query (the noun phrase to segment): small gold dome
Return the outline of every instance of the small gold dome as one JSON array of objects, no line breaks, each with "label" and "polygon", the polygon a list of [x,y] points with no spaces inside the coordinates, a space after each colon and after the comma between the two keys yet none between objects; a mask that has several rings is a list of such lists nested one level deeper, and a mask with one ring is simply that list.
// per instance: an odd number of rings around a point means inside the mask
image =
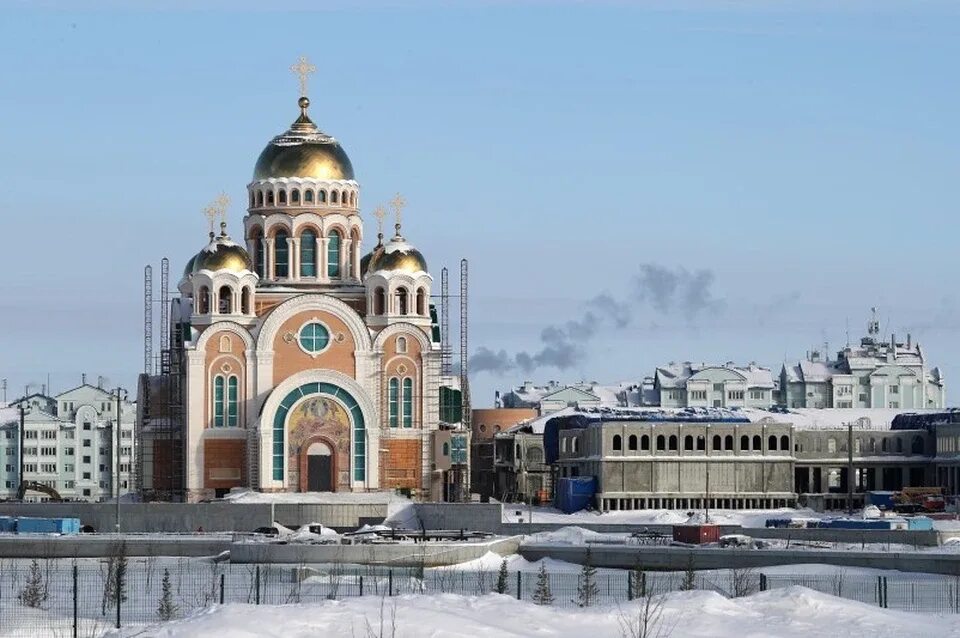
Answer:
[{"label": "small gold dome", "polygon": [[361,273],[367,274],[379,271],[399,271],[411,274],[422,272],[428,272],[428,266],[422,253],[398,234],[385,245],[379,245],[361,259]]},{"label": "small gold dome", "polygon": [[310,101],[302,97],[299,102],[301,114],[288,131],[276,137],[267,145],[258,158],[254,171],[253,181],[272,178],[295,177],[331,180],[354,180],[354,171],[349,158],[337,140],[319,130],[306,114],[306,109]]},{"label": "small gold dome", "polygon": [[189,261],[185,275],[196,273],[202,270],[215,271],[228,271],[236,273],[253,272],[253,263],[247,251],[241,246],[232,241],[228,236],[222,233],[219,237],[212,239],[210,243]]}]

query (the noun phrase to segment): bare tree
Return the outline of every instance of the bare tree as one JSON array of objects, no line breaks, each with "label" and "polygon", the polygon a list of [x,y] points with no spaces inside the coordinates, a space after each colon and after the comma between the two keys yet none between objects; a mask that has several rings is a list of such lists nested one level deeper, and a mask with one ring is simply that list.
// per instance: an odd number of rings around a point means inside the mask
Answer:
[{"label": "bare tree", "polygon": [[665,615],[665,601],[667,597],[663,594],[657,595],[650,593],[640,601],[637,611],[633,614],[626,614],[621,610],[618,619],[620,627],[620,633],[623,638],[666,638],[672,634],[676,625],[676,619],[672,620]]}]

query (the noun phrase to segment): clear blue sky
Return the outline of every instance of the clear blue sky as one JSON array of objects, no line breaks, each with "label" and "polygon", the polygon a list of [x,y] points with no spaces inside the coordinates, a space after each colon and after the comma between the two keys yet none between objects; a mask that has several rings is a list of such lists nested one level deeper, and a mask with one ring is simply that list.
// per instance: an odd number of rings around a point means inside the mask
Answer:
[{"label": "clear blue sky", "polygon": [[[639,379],[667,360],[757,361],[775,368],[827,339],[832,350],[843,344],[847,322],[856,339],[872,306],[878,306],[885,332],[914,333],[954,388],[960,381],[956,232],[958,211],[960,8],[949,2],[742,2],[420,2],[319,3],[314,3],[216,2],[199,11],[162,8],[170,3],[103,3],[5,2],[0,23],[0,211],[5,239],[0,255],[0,371],[15,389],[50,374],[55,391],[77,384],[82,370],[132,387],[142,363],[142,266],[169,255],[175,275],[204,242],[203,208],[221,189],[233,196],[230,230],[239,236],[245,187],[260,149],[295,118],[297,88],[288,66],[304,53],[321,69],[311,82],[313,120],[342,141],[361,181],[365,214],[399,190],[409,202],[404,233],[423,250],[435,275],[467,256],[471,266],[471,347],[537,354],[543,328],[560,325],[579,351],[567,367],[478,373],[473,381],[475,404],[490,404],[493,390],[522,380]],[[618,324],[598,315],[584,322],[588,301],[605,291],[630,314]]]}]

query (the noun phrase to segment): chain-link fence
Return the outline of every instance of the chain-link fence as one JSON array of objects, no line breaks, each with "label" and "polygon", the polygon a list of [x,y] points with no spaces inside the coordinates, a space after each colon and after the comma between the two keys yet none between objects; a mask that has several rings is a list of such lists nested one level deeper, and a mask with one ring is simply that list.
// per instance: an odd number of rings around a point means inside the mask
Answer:
[{"label": "chain-link fence", "polygon": [[960,578],[919,575],[880,576],[837,574],[767,575],[754,570],[726,570],[714,572],[658,572],[605,570],[569,571],[542,574],[526,571],[471,571],[452,568],[431,569],[328,565],[324,566],[216,563],[186,558],[136,558],[117,555],[99,560],[40,559],[33,561],[0,561],[0,636],[93,637],[116,627],[131,628],[182,617],[202,608],[225,603],[276,605],[314,602],[360,596],[389,596],[446,593],[480,595],[497,592],[524,600],[534,600],[547,582],[554,606],[618,604],[647,595],[686,589],[710,590],[731,598],[770,589],[799,585],[832,595],[892,609],[950,614],[960,612]]}]

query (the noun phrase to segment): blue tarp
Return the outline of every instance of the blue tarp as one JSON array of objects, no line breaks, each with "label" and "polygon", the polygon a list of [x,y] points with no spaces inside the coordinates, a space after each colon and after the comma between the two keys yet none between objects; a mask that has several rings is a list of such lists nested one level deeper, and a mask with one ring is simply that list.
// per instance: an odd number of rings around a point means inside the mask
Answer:
[{"label": "blue tarp", "polygon": [[558,479],[554,490],[556,507],[566,514],[574,513],[583,509],[592,503],[596,490],[597,483],[595,477],[567,477]]}]

